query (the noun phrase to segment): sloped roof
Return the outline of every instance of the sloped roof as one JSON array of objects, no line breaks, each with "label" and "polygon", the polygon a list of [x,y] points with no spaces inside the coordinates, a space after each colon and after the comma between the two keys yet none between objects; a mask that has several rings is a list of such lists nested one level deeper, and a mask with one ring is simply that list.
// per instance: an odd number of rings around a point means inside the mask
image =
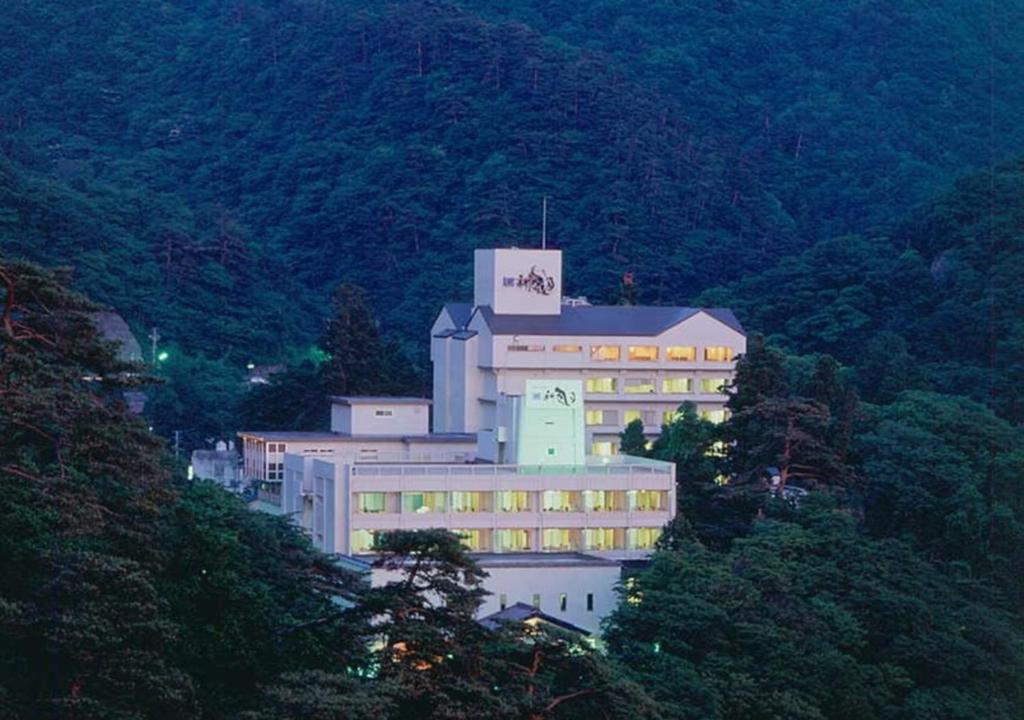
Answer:
[{"label": "sloped roof", "polygon": [[472,303],[445,303],[444,308],[451,317],[457,328],[464,328],[467,324],[471,316],[473,308]]},{"label": "sloped roof", "polygon": [[703,311],[738,332],[745,334],[742,326],[731,310],[723,308],[664,307],[660,306],[562,306],[560,315],[496,315],[490,307],[484,306],[477,309],[489,328],[495,335],[527,335],[655,336]]},{"label": "sloped roof", "polygon": [[517,602],[501,611],[493,613],[480,619],[479,623],[489,630],[496,630],[504,623],[519,623],[536,620],[556,626],[568,631],[578,633],[585,636],[591,635],[588,631],[564,620],[550,615],[533,606],[521,602]]}]

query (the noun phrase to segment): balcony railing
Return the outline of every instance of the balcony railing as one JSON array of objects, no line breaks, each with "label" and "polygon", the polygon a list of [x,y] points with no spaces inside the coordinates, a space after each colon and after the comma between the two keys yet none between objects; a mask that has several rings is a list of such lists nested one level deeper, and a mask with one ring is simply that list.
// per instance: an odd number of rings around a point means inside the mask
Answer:
[{"label": "balcony railing", "polygon": [[588,457],[584,464],[499,464],[477,463],[451,464],[413,464],[377,462],[358,463],[351,468],[354,476],[493,476],[514,475],[518,476],[563,475],[672,475],[672,467],[670,463],[644,458],[622,455],[609,457]]}]

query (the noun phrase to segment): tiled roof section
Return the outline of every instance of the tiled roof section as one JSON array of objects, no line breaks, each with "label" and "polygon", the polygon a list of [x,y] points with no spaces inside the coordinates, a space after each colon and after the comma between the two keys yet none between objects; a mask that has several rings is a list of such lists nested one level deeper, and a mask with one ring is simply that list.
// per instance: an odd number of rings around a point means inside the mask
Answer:
[{"label": "tiled roof section", "polygon": [[360,405],[371,404],[375,405],[388,404],[395,404],[408,405],[412,404],[423,405],[430,405],[433,401],[427,398],[404,396],[331,396],[332,403],[346,405]]},{"label": "tiled roof section", "polygon": [[472,303],[446,303],[443,308],[448,312],[457,328],[465,328],[471,316],[473,307]]},{"label": "tiled roof section", "polygon": [[478,309],[492,333],[499,335],[545,335],[560,336],[564,335],[619,336],[654,336],[703,311],[740,333],[745,333],[732,311],[724,308],[706,308],[646,306],[562,306],[560,315],[496,315],[491,308],[486,306]]}]

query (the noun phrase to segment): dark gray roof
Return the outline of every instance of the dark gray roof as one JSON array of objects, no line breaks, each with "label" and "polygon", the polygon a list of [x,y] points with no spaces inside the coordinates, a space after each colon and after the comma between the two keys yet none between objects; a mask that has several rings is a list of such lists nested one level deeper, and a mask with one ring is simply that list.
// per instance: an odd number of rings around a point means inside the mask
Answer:
[{"label": "dark gray roof", "polygon": [[444,308],[451,317],[457,328],[464,328],[467,324],[471,316],[473,308],[472,303],[445,303]]},{"label": "dark gray roof", "polygon": [[382,404],[411,404],[428,405],[432,404],[432,400],[427,398],[402,396],[331,396],[332,403],[346,405],[369,404],[379,405]]},{"label": "dark gray roof", "polygon": [[562,306],[560,315],[496,315],[490,307],[484,306],[477,309],[489,328],[495,335],[535,335],[654,336],[703,311],[738,332],[746,334],[731,310],[723,308],[664,307],[660,306]]},{"label": "dark gray roof", "polygon": [[550,615],[533,606],[520,602],[518,602],[502,610],[491,614],[480,619],[479,623],[489,630],[496,630],[504,623],[521,623],[532,619],[536,619],[572,632],[587,636],[591,634],[588,631],[573,624]]},{"label": "dark gray roof", "polygon": [[452,337],[457,340],[467,340],[478,335],[478,331],[468,330],[458,330],[452,334]]}]

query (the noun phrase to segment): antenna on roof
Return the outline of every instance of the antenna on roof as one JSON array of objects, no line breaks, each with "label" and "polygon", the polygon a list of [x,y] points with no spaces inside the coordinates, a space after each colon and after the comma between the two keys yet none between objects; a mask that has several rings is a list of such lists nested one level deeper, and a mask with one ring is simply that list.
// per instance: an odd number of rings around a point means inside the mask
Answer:
[{"label": "antenna on roof", "polygon": [[542,201],[542,249],[546,249],[546,235],[547,213],[547,197],[545,194]]}]

